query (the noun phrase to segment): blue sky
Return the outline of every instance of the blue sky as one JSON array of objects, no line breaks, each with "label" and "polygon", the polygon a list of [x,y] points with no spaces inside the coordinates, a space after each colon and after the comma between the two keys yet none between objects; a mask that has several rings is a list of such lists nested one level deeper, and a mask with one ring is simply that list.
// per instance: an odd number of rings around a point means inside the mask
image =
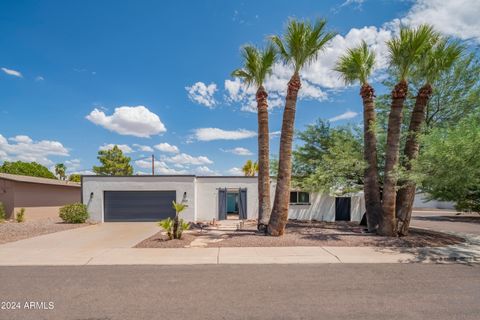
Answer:
[{"label": "blue sky", "polygon": [[[158,160],[156,173],[236,174],[246,159],[256,159],[257,140],[255,134],[257,127],[252,91],[228,75],[241,64],[239,49],[245,43],[262,45],[266,36],[281,33],[288,17],[314,19],[322,16],[328,20],[328,28],[339,33],[330,46],[314,65],[309,66],[302,74],[303,85],[297,111],[296,128],[301,129],[318,118],[332,119],[334,124],[361,121],[361,107],[357,87],[346,88],[330,69],[340,54],[363,39],[378,53],[377,69],[372,83],[380,77],[386,65],[384,42],[394,34],[399,22],[414,25],[424,22],[434,23],[443,33],[472,41],[479,41],[479,3],[472,0],[465,6],[457,6],[437,0],[401,1],[350,0],[346,1],[150,1],[1,1],[0,9],[0,162],[7,160],[37,161],[50,167],[58,162],[65,162],[70,172],[88,173],[97,162],[96,156],[100,147],[111,144],[120,144],[133,160],[154,154]],[[270,131],[274,133],[280,130],[285,83],[291,73],[289,67],[278,64],[267,84],[271,98]],[[134,161],[136,173],[149,172],[147,161]],[[272,134],[271,154],[278,153],[278,135]]]}]

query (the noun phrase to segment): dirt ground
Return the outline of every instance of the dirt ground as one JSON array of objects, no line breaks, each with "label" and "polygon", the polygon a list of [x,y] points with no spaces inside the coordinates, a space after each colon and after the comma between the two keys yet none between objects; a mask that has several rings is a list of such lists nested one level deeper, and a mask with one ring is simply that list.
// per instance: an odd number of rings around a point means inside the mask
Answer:
[{"label": "dirt ground", "polygon": [[20,223],[9,221],[0,224],[0,244],[10,242],[16,241],[37,236],[56,232],[85,226],[90,224],[86,223],[82,224],[73,224],[63,223],[61,219],[57,218],[50,218],[34,221],[28,221]]},{"label": "dirt ground", "polygon": [[412,228],[408,237],[392,238],[365,233],[363,228],[356,223],[348,222],[337,222],[333,223],[312,221],[310,222],[290,221],[287,225],[285,234],[281,237],[270,237],[252,230],[227,231],[207,230],[194,230],[184,233],[184,239],[168,241],[164,233],[160,232],[136,245],[137,248],[169,248],[194,247],[275,247],[298,246],[349,246],[402,247],[435,247],[452,245],[464,242],[462,238],[442,233]]}]

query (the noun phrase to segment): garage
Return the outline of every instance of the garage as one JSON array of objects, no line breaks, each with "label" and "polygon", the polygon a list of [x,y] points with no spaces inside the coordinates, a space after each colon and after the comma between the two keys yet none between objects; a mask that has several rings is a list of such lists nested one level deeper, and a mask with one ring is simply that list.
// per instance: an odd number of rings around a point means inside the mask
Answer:
[{"label": "garage", "polygon": [[104,222],[136,221],[158,221],[166,218],[175,216],[175,212],[172,206],[172,201],[176,201],[176,191],[104,191]]}]

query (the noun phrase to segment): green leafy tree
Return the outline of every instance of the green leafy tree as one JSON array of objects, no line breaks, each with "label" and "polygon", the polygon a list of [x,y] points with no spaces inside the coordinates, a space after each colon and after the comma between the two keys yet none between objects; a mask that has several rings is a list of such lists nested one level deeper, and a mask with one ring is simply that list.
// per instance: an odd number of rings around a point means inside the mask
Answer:
[{"label": "green leafy tree", "polygon": [[133,168],[130,163],[131,159],[130,157],[124,156],[123,152],[115,145],[112,149],[106,150],[99,150],[97,158],[101,162],[101,166],[94,166],[93,169],[94,172],[99,175],[104,175],[117,176],[124,175],[128,176],[133,174]]},{"label": "green leafy tree", "polygon": [[362,156],[363,148],[361,134],[349,126],[338,127],[334,128],[330,127],[329,123],[322,120],[317,120],[315,124],[310,125],[303,131],[297,133],[298,139],[302,142],[298,148],[294,151],[294,165],[296,174],[293,177],[294,185],[302,189],[314,192],[320,192],[340,195],[361,190],[364,183],[364,177],[365,163]]},{"label": "green leafy tree", "polygon": [[258,197],[259,201],[258,226],[258,230],[265,230],[270,218],[270,192],[269,159],[269,140],[268,107],[267,92],[263,85],[266,78],[271,72],[276,57],[275,48],[271,45],[267,46],[265,50],[260,50],[253,46],[248,45],[242,48],[243,67],[232,72],[232,76],[240,78],[249,86],[252,85],[257,89],[256,94],[258,122]]},{"label": "green leafy tree", "polygon": [[364,195],[365,199],[367,223],[369,231],[372,232],[376,230],[382,213],[382,206],[380,193],[378,167],[377,162],[377,142],[375,126],[376,121],[375,102],[374,103],[375,93],[374,88],[367,82],[373,70],[375,62],[375,55],[368,47],[365,41],[359,46],[348,50],[346,54],[338,60],[335,70],[340,73],[346,84],[353,84],[358,81],[361,85],[360,92],[363,101],[364,131],[364,158],[367,164],[365,172],[364,187]]},{"label": "green leafy tree", "polygon": [[12,162],[5,161],[0,168],[0,172],[4,173],[20,175],[48,178],[51,179],[57,179],[54,174],[50,171],[44,166],[35,162],[24,162],[20,161]]},{"label": "green leafy tree", "polygon": [[61,180],[65,180],[66,176],[66,166],[62,163],[60,163],[55,165],[55,173],[59,178]]},{"label": "green leafy tree", "polygon": [[280,143],[278,173],[275,194],[271,216],[268,227],[268,234],[272,236],[279,236],[283,235],[288,216],[290,190],[292,174],[291,170],[292,166],[292,154],[294,127],[296,108],[298,93],[301,87],[300,71],[306,66],[317,59],[318,55],[335,35],[334,32],[325,32],[326,20],[320,20],[313,24],[306,21],[289,20],[284,37],[276,36],[271,37],[272,42],[276,45],[278,51],[285,64],[293,67],[293,74],[288,82],[286,100],[283,115]]},{"label": "green leafy tree", "polygon": [[81,181],[81,175],[79,174],[70,174],[69,179],[69,181],[74,182],[80,183]]},{"label": "green leafy tree", "polygon": [[457,210],[480,212],[480,143],[480,112],[476,112],[460,122],[458,125],[447,128],[436,128],[422,138],[423,148],[418,158],[414,163],[415,180],[420,183],[422,189],[433,199],[455,202]]}]

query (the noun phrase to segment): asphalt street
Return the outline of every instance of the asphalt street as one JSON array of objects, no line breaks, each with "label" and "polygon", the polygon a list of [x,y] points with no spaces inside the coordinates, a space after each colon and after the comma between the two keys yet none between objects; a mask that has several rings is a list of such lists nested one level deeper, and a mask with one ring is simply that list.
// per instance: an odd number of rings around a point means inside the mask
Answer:
[{"label": "asphalt street", "polygon": [[[317,265],[242,265],[180,266],[94,266],[62,267],[0,267],[0,278],[2,307],[10,306],[10,310],[0,309],[0,319],[103,319],[330,319],[450,319],[480,319],[480,265],[449,264],[445,265],[423,264],[321,264]],[[12,302],[21,308],[12,310]]]}]

